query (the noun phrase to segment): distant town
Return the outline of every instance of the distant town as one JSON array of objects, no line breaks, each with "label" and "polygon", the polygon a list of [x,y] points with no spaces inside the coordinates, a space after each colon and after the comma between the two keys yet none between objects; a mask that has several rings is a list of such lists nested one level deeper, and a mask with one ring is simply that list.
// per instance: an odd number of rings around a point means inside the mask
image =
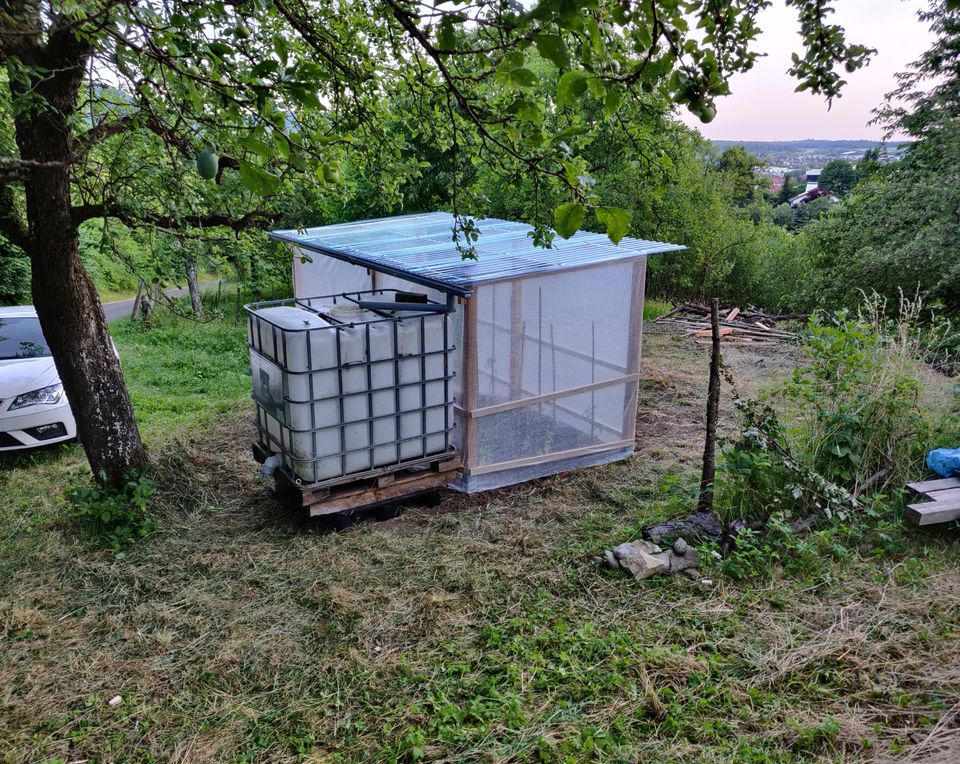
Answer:
[{"label": "distant town", "polygon": [[819,177],[823,168],[833,162],[839,165],[846,164],[851,177],[858,164],[866,157],[875,166],[898,160],[907,142],[901,141],[835,140],[807,139],[794,141],[741,141],[715,140],[711,142],[718,154],[737,146],[762,161],[756,172],[768,179],[767,191],[780,201],[794,208],[825,197],[823,202],[828,204],[838,200],[828,189],[821,186]]},{"label": "distant town", "polygon": [[715,140],[711,142],[719,153],[733,146],[739,146],[764,161],[768,170],[779,169],[785,172],[793,170],[820,167],[835,159],[843,159],[855,163],[870,149],[880,149],[879,153],[890,161],[898,155],[904,145],[903,141],[836,140],[806,139],[793,141],[743,141]]}]

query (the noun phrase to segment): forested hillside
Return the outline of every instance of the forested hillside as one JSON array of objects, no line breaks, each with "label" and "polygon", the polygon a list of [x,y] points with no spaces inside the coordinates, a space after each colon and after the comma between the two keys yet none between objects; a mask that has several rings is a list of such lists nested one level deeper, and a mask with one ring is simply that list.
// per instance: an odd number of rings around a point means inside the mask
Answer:
[{"label": "forested hillside", "polygon": [[[819,200],[794,211],[784,204],[797,185],[772,193],[759,171],[762,161],[741,147],[720,143],[722,151],[675,119],[663,94],[642,92],[619,106],[616,119],[595,121],[605,102],[587,90],[565,111],[551,114],[519,100],[511,109],[520,131],[531,125],[559,134],[570,145],[571,160],[558,176],[529,172],[522,162],[469,157],[419,116],[426,105],[398,96],[385,106],[392,118],[381,140],[326,167],[320,184],[291,179],[268,204],[271,227],[295,227],[409,212],[454,208],[473,218],[488,216],[527,221],[543,227],[545,244],[551,243],[554,209],[568,198],[570,180],[584,184],[595,197],[628,212],[620,222],[629,236],[685,243],[689,250],[651,261],[649,287],[652,296],[680,300],[715,297],[783,312],[852,304],[859,299],[857,288],[866,284],[889,296],[919,290],[952,311],[959,305],[955,230],[957,203],[956,71],[958,15],[939,8],[923,17],[937,29],[938,43],[905,77],[877,118],[892,131],[905,132],[912,142],[899,161],[879,165],[874,148],[854,167],[843,160],[832,162],[852,177],[839,191],[840,204]],[[104,294],[135,290],[141,277],[148,283],[182,282],[191,261],[202,270],[240,279],[255,290],[281,285],[289,275],[284,257],[267,242],[260,226],[224,234],[222,229],[197,227],[184,236],[158,224],[129,228],[121,219],[91,220],[80,226],[82,260]],[[0,236],[0,300],[9,303],[29,301],[29,264],[10,242]],[[547,59],[530,52],[527,62],[543,98],[556,89],[556,71]],[[118,147],[112,162],[133,162],[146,147],[130,143]],[[604,231],[609,223],[590,212],[583,226]],[[928,82],[939,83],[928,93],[922,92]]]}]

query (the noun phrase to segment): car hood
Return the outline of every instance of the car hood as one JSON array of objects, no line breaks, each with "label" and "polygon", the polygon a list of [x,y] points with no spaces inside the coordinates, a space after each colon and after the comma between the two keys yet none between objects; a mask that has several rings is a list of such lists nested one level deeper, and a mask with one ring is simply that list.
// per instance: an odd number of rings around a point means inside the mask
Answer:
[{"label": "car hood", "polygon": [[5,399],[43,387],[55,384],[59,379],[52,357],[40,357],[38,358],[28,358],[0,360],[0,399]]}]

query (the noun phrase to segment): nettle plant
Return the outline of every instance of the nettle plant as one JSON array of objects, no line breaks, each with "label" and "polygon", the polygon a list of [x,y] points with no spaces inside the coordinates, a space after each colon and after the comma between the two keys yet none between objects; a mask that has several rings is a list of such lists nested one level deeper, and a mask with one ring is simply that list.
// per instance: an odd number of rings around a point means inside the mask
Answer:
[{"label": "nettle plant", "polygon": [[866,302],[863,313],[854,316],[845,311],[815,315],[808,324],[804,347],[811,364],[796,370],[781,392],[797,408],[798,420],[794,433],[812,468],[831,481],[855,490],[884,485],[915,473],[921,459],[931,428],[921,406],[922,384],[917,371],[915,349],[910,337],[913,330],[911,316],[902,312],[897,320],[887,320],[875,302]]},{"label": "nettle plant", "polygon": [[937,438],[935,434],[951,427],[952,418],[934,418],[925,408],[919,366],[922,344],[917,324],[921,303],[902,299],[895,315],[890,315],[885,301],[875,295],[866,298],[858,315],[847,311],[814,314],[804,331],[803,348],[809,362],[796,369],[787,381],[767,394],[782,403],[786,425],[771,405],[738,398],[741,432],[724,450],[721,489],[727,511],[733,516],[765,519],[776,513],[788,518],[802,518],[818,511],[829,517],[850,511],[864,495],[882,495],[886,486],[898,486],[921,473],[924,453]]},{"label": "nettle plant", "polygon": [[790,439],[778,415],[770,405],[736,396],[735,403],[741,422],[740,436],[726,442],[721,461],[721,477],[718,483],[718,504],[727,523],[736,518],[764,522],[775,516],[787,520],[798,520],[817,512],[828,518],[834,517],[845,518],[858,502],[848,490],[825,477],[810,465],[802,449],[795,454],[791,446]]},{"label": "nettle plant", "polygon": [[148,535],[155,526],[149,511],[155,488],[155,482],[141,471],[129,471],[121,487],[116,487],[104,480],[68,490],[66,496],[81,530],[95,545],[109,547],[116,551],[120,551],[133,542]]}]

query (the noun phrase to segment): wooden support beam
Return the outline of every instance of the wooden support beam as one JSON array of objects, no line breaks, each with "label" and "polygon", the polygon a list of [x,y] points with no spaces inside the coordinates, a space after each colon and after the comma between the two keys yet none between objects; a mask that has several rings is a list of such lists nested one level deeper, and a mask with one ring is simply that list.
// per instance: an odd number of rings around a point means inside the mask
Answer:
[{"label": "wooden support beam", "polygon": [[[643,311],[645,290],[645,280],[646,258],[634,262],[631,290],[630,320],[628,333],[627,374],[639,374],[642,350]],[[634,441],[636,434],[636,428],[638,393],[638,385],[636,380],[627,393],[624,408],[622,433],[624,437]]]},{"label": "wooden support beam", "polygon": [[960,519],[960,497],[950,499],[938,500],[907,505],[906,516],[909,521],[920,526],[930,525]]},{"label": "wooden support beam", "polygon": [[[464,345],[462,358],[464,381],[463,387],[464,409],[471,411],[477,409],[478,399],[478,362],[477,299],[476,294],[464,304]],[[464,441],[462,445],[465,473],[468,474],[477,461],[476,423],[472,417],[463,417]]]},{"label": "wooden support beam", "polygon": [[550,401],[559,398],[570,396],[603,388],[638,381],[641,376],[638,372],[622,376],[575,387],[559,390],[517,400],[506,402],[472,410],[464,408],[459,410],[465,418],[475,419],[536,404]]},{"label": "wooden support beam", "polygon": [[591,454],[617,450],[634,445],[634,439],[629,439],[600,444],[553,453],[531,456],[494,464],[478,466],[471,468],[470,475],[480,475],[492,472],[497,472],[525,466],[544,464]]},{"label": "wooden support beam", "polygon": [[524,329],[522,318],[522,306],[523,282],[519,280],[512,284],[511,301],[511,343],[510,366],[510,390],[511,398],[516,398],[520,395],[522,384]]},{"label": "wooden support beam", "polygon": [[907,484],[907,487],[916,493],[923,494],[933,491],[938,491],[946,489],[960,488],[960,478],[950,477],[951,478],[936,479],[927,481],[915,482]]}]

